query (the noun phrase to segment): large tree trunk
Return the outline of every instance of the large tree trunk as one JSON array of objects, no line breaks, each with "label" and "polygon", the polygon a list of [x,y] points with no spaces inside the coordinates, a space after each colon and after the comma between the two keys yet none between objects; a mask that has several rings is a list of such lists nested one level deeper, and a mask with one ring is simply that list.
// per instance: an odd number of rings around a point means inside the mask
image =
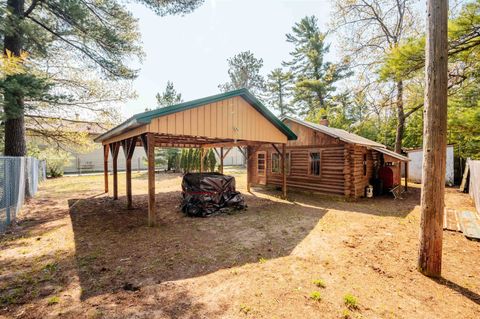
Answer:
[{"label": "large tree trunk", "polygon": [[446,162],[447,118],[447,89],[448,71],[447,67],[448,59],[447,19],[448,15],[448,0],[427,0],[427,14],[428,18],[427,27],[426,52],[426,74],[424,122],[423,155],[421,208],[421,219],[420,242],[418,264],[419,271],[428,276],[441,277],[442,245]]},{"label": "large tree trunk", "polygon": [[[6,118],[5,125],[5,148],[4,153],[8,156],[22,156],[26,155],[25,125],[24,118],[24,96],[19,92],[8,92],[4,92],[5,98],[4,110]],[[23,47],[22,38],[22,30],[18,25],[23,18],[24,12],[24,0],[7,0],[7,9],[12,12],[11,16],[7,16],[6,22],[8,29],[13,30],[4,36],[4,55],[7,50],[11,52],[16,56],[20,56]],[[10,81],[8,76],[5,81]]]},{"label": "large tree trunk", "polygon": [[405,126],[405,116],[403,102],[403,81],[398,81],[397,84],[397,124],[395,144],[395,152],[397,153],[401,153],[402,151],[402,143],[404,134]]}]

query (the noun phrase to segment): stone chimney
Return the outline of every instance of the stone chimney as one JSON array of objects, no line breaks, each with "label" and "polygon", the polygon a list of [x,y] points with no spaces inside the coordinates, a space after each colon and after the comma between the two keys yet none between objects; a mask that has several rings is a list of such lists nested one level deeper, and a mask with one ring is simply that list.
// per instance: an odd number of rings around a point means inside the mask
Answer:
[{"label": "stone chimney", "polygon": [[320,125],[329,126],[329,119],[328,121],[327,116],[322,116],[322,117],[319,122]]}]

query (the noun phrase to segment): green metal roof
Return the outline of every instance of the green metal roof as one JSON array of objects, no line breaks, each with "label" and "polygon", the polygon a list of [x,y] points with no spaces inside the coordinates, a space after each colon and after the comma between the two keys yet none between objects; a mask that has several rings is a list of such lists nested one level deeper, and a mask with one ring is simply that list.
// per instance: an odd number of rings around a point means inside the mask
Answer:
[{"label": "green metal roof", "polygon": [[124,122],[94,139],[95,142],[101,142],[106,139],[113,137],[140,126],[150,123],[152,119],[198,107],[203,105],[219,101],[238,96],[242,97],[283,133],[287,136],[288,140],[296,140],[297,136],[281,121],[272,113],[252,94],[246,89],[240,89],[190,101],[137,114],[133,116]]}]

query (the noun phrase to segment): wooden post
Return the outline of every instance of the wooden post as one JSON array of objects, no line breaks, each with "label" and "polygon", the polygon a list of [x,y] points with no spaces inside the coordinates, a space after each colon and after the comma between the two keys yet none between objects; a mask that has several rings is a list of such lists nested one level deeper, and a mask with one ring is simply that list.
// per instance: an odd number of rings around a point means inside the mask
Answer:
[{"label": "wooden post", "polygon": [[409,170],[408,172],[409,166],[409,162],[407,161],[404,163],[405,167],[405,191],[408,191],[408,178]]},{"label": "wooden post", "polygon": [[223,147],[221,147],[220,150],[220,173],[223,174],[224,170],[224,166],[223,161],[224,157],[223,152]]},{"label": "wooden post", "polygon": [[252,150],[251,146],[247,146],[247,162],[246,160],[247,166],[247,192],[250,192],[251,182],[251,158],[253,154],[252,155]]},{"label": "wooden post", "polygon": [[443,226],[446,158],[447,100],[447,91],[448,71],[447,67],[448,55],[447,23],[448,19],[448,0],[427,0],[427,13],[426,54],[424,127],[421,208],[421,219],[420,242],[418,264],[419,271],[425,275],[433,277],[441,277]]},{"label": "wooden post", "polygon": [[147,133],[147,149],[148,171],[148,226],[154,226],[156,221],[155,198],[155,158],[154,154],[155,144],[154,135],[151,133]]},{"label": "wooden post", "polygon": [[282,195],[285,200],[287,197],[287,184],[286,165],[286,143],[282,144],[282,155],[281,159],[282,173]]},{"label": "wooden post", "polygon": [[117,162],[120,144],[117,142],[113,142],[115,143],[110,144],[110,150],[112,154],[112,159],[113,179],[113,199],[116,200],[118,199],[118,169]]},{"label": "wooden post", "polygon": [[104,150],[104,187],[105,193],[108,193],[109,189],[108,188],[108,158],[109,148],[108,144],[107,144],[103,146]]},{"label": "wooden post", "polygon": [[132,190],[132,184],[131,179],[132,167],[131,162],[134,152],[136,145],[137,137],[133,137],[124,141],[123,142],[123,147],[126,160],[126,182],[127,204],[127,209],[133,209]]}]

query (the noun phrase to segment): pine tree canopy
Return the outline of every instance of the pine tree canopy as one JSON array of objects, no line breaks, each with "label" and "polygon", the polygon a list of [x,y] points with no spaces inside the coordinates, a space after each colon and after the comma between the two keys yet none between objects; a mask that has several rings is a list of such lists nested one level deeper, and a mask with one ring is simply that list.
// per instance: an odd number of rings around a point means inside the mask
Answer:
[{"label": "pine tree canopy", "polygon": [[165,89],[163,93],[157,93],[156,95],[157,103],[159,107],[164,107],[180,103],[183,101],[181,93],[178,93],[174,87],[173,82],[169,81],[168,81]]},{"label": "pine tree canopy", "polygon": [[336,90],[335,83],[351,75],[348,69],[348,60],[338,64],[325,61],[324,57],[329,51],[329,45],[325,43],[326,34],[321,32],[317,24],[317,18],[314,16],[306,16],[292,27],[292,32],[286,35],[287,42],[294,44],[294,49],[290,54],[292,59],[288,62],[284,62],[284,66],[288,66],[295,77],[294,102],[299,103],[301,114],[307,114],[314,111],[319,108],[325,108],[327,101],[331,96],[332,92]]},{"label": "pine tree canopy", "polygon": [[263,66],[263,59],[257,59],[251,51],[244,51],[227,60],[229,69],[228,67],[229,82],[219,85],[220,91],[225,92],[237,89],[246,88],[254,94],[259,95],[263,92],[265,85],[265,81],[263,77],[260,73],[260,71]]}]

